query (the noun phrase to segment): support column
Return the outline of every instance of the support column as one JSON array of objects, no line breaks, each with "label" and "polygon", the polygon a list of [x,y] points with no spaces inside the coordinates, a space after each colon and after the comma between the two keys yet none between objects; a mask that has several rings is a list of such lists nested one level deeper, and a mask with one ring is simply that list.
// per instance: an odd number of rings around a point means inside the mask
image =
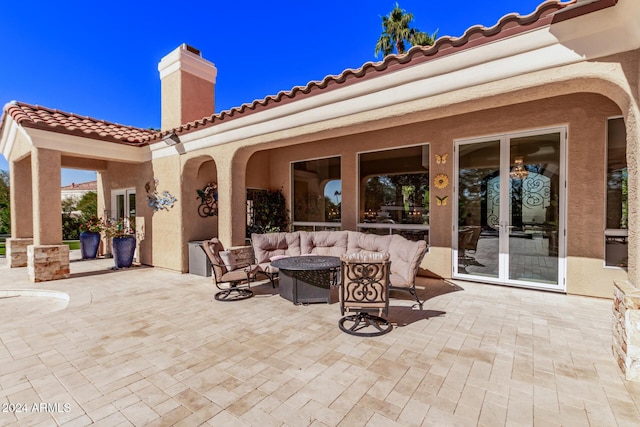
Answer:
[{"label": "support column", "polygon": [[640,230],[640,192],[638,188],[640,184],[640,113],[636,103],[631,103],[625,119],[627,138],[628,193],[628,221],[629,225],[628,246],[628,281],[616,282],[614,289],[614,301],[613,312],[614,316],[612,349],[618,363],[627,380],[631,381],[640,382]]},{"label": "support column", "polygon": [[31,165],[31,158],[29,157],[20,161],[11,161],[10,165],[11,231],[12,237],[6,240],[6,256],[9,268],[26,267],[28,263],[27,250],[27,246],[33,244],[32,188]]},{"label": "support column", "polygon": [[[188,249],[186,240],[184,236],[184,225],[183,212],[185,201],[182,194],[181,160],[178,154],[153,160],[153,169],[148,171],[139,170],[140,175],[145,177],[138,182],[141,188],[137,188],[136,201],[138,207],[145,203],[140,201],[145,199],[144,185],[148,182],[152,186],[154,177],[159,180],[161,192],[165,190],[179,199],[176,207],[165,211],[157,212],[151,216],[147,216],[148,220],[145,224],[145,229],[146,236],[145,245],[151,244],[152,250],[151,256],[143,261],[164,268],[184,272],[188,272]],[[118,172],[127,173],[124,169],[127,165],[119,164],[109,171],[109,177],[116,177]],[[137,209],[137,215],[143,214],[143,209]],[[188,198],[195,198],[197,194],[191,193]],[[144,211],[151,213],[151,210],[145,207]]]},{"label": "support column", "polygon": [[62,244],[61,199],[60,193],[61,183],[61,155],[58,151],[46,149],[34,148],[31,155],[33,204],[33,245],[28,247],[28,272],[31,282],[37,282],[60,279],[69,277],[69,250],[67,246]]},{"label": "support column", "polygon": [[236,157],[233,152],[227,153],[225,151],[224,155],[216,156],[215,160],[216,162],[218,178],[218,237],[225,246],[241,246],[245,244],[246,222],[246,163],[239,161]]},{"label": "support column", "polygon": [[640,289],[626,282],[616,282],[614,290],[614,310],[613,351],[619,366],[628,381],[633,381],[640,382]]},{"label": "support column", "polygon": [[359,219],[359,206],[358,193],[359,177],[356,177],[353,171],[359,170],[357,163],[357,155],[341,156],[341,189],[343,197],[341,197],[341,218],[342,230],[356,230]]}]

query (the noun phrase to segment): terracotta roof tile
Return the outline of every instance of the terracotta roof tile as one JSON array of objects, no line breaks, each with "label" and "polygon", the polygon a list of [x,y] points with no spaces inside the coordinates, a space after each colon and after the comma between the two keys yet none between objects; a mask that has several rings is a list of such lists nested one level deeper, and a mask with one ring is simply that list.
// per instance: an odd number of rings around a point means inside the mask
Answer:
[{"label": "terracotta roof tile", "polygon": [[61,187],[62,192],[63,191],[70,190],[76,190],[74,191],[82,190],[93,191],[97,190],[97,181],[93,180],[95,181],[91,181],[82,183],[73,183],[70,185]]},{"label": "terracotta roof tile", "polygon": [[5,105],[4,111],[5,115],[12,117],[17,123],[24,127],[49,130],[72,135],[97,139],[111,142],[137,146],[147,145],[147,141],[158,132],[113,123],[88,117],[60,111],[40,106],[36,106],[20,102],[13,101]]},{"label": "terracotta roof tile", "polygon": [[368,62],[356,70],[348,69],[336,76],[332,75],[326,77],[321,81],[313,81],[304,86],[297,86],[288,91],[282,91],[275,95],[230,109],[196,121],[187,123],[176,128],[151,135],[146,140],[152,143],[158,141],[165,135],[171,133],[183,134],[259,111],[267,109],[277,105],[282,105],[294,100],[324,92],[386,73],[415,65],[463,50],[550,24],[555,13],[569,6],[576,4],[577,0],[566,2],[559,0],[548,0],[538,6],[534,12],[525,16],[514,13],[506,15],[499,20],[497,24],[488,28],[480,25],[472,26],[460,37],[445,36],[438,39],[431,47],[414,46],[407,53],[400,55],[389,55],[379,62]]},{"label": "terracotta roof tile", "polygon": [[[514,13],[503,16],[492,28],[478,25],[471,27],[460,37],[445,36],[438,39],[433,46],[426,47],[416,46],[403,55],[389,55],[379,62],[369,62],[357,69],[347,69],[337,76],[331,75],[326,77],[321,81],[313,81],[304,86],[297,86],[291,89],[217,114],[184,124],[177,128],[161,132],[142,129],[112,123],[38,106],[15,102],[5,105],[5,112],[23,126],[51,130],[69,134],[90,137],[107,141],[139,146],[160,141],[163,136],[172,133],[183,134],[294,101],[412,66],[467,49],[548,25],[556,21],[567,19],[615,4],[618,0],[598,0],[594,3],[586,2],[587,7],[578,7],[578,0],[566,2],[559,0],[548,0],[538,6],[533,13],[523,16]],[[562,14],[570,6],[577,6],[568,14]]]}]

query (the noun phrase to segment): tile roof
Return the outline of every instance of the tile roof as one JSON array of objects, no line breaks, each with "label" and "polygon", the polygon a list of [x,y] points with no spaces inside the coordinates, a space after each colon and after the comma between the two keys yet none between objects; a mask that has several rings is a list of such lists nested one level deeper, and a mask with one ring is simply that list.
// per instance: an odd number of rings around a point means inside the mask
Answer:
[{"label": "tile roof", "polygon": [[70,185],[61,187],[62,192],[63,191],[86,191],[84,190],[92,191],[96,191],[97,189],[97,181],[96,180],[82,183],[73,183]]},{"label": "tile roof", "polygon": [[[282,91],[275,95],[230,109],[208,117],[181,125],[180,127],[150,135],[146,140],[152,143],[160,141],[163,136],[170,133],[184,134],[222,122],[281,105],[309,96],[335,89],[354,83],[421,63],[510,36],[548,25],[553,21],[555,12],[576,4],[578,0],[563,2],[559,0],[548,0],[538,6],[535,11],[523,17],[516,13],[505,15],[493,27],[485,27],[480,25],[472,26],[460,37],[445,36],[437,39],[433,46],[415,46],[403,55],[389,55],[379,62],[368,62],[356,70],[348,69],[336,76],[331,75],[326,77],[321,81],[313,81],[304,86],[297,86],[288,91]],[[601,3],[614,3],[618,0],[600,0]]]},{"label": "tile roof", "polygon": [[119,124],[111,123],[106,121],[78,115],[44,107],[20,102],[13,101],[5,105],[4,110],[5,115],[10,117],[23,127],[47,130],[73,135],[129,145],[138,146],[147,145],[147,140],[157,132]]},{"label": "tile roof", "polygon": [[[618,0],[597,0],[593,2],[588,1],[573,10],[568,6],[578,6],[579,0],[571,0],[567,2],[560,0],[548,0],[538,6],[535,11],[523,17],[516,13],[505,15],[492,28],[479,25],[471,27],[460,37],[445,36],[438,39],[433,46],[415,46],[403,55],[389,55],[379,62],[368,62],[356,70],[348,69],[336,76],[330,75],[319,81],[313,81],[304,86],[298,86],[258,100],[185,124],[173,129],[160,132],[116,124],[60,111],[13,101],[5,106],[5,112],[23,126],[42,129],[130,145],[140,146],[161,141],[162,137],[171,133],[183,134],[291,102],[409,67],[467,49],[548,25],[555,22],[573,17],[615,4]],[[563,12],[567,9],[565,16],[556,15],[557,12]]]}]

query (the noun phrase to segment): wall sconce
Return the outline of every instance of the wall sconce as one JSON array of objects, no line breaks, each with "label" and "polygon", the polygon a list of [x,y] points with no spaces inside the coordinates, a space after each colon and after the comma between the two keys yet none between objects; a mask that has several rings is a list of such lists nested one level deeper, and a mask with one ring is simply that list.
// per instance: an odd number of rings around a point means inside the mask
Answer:
[{"label": "wall sconce", "polygon": [[173,132],[163,137],[163,141],[169,146],[173,146],[181,142],[178,136]]}]

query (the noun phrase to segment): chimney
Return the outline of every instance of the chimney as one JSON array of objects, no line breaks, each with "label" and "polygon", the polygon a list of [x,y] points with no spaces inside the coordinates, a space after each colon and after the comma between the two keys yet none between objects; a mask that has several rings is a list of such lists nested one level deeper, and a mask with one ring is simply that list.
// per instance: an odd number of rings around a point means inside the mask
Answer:
[{"label": "chimney", "polygon": [[161,127],[163,131],[173,129],[183,124],[210,116],[215,113],[215,103],[214,98],[217,70],[214,64],[202,58],[201,51],[186,44],[182,45],[164,57],[158,65],[161,82]]}]

